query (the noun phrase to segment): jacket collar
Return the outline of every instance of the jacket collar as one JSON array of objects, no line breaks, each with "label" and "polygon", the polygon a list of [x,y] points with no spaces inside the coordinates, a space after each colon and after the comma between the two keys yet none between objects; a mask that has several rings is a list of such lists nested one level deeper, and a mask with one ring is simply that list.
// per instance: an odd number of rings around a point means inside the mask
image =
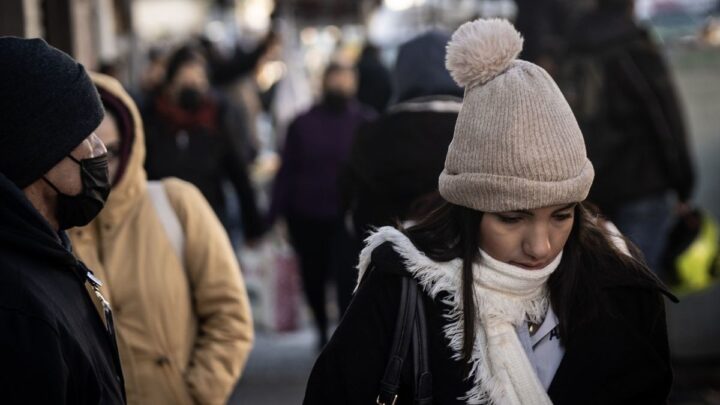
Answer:
[{"label": "jacket collar", "polygon": [[388,110],[388,114],[393,114],[403,112],[425,112],[448,113],[459,114],[462,104],[462,99],[454,96],[428,96],[410,99],[391,106]]},{"label": "jacket collar", "polygon": [[53,262],[74,265],[78,262],[69,249],[63,243],[64,232],[57,233],[35,208],[25,196],[23,192],[0,172],[0,224],[0,248],[31,255],[38,260],[49,260]]}]

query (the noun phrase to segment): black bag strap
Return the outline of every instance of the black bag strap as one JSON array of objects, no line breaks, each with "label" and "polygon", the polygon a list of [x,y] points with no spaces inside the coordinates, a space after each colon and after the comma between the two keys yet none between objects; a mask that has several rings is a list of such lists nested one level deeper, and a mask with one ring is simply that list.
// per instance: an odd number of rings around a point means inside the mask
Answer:
[{"label": "black bag strap", "polygon": [[415,404],[431,404],[432,379],[429,370],[429,358],[427,348],[427,335],[424,305],[418,291],[417,282],[411,277],[402,277],[401,295],[393,342],[389,358],[380,386],[380,392],[376,400],[377,405],[396,405],[402,370],[412,341],[413,345],[415,388]]},{"label": "black bag strap", "polygon": [[[413,343],[415,389],[415,405],[432,405],[432,377],[429,368],[429,358],[427,336],[427,329],[423,298],[417,299],[417,314],[414,325]],[[415,289],[417,292],[417,285]]]}]

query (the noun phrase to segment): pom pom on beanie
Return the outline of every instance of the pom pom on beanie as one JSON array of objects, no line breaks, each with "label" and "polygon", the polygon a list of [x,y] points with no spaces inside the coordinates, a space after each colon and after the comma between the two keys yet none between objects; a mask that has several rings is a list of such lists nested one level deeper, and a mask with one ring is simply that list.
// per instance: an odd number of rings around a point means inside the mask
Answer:
[{"label": "pom pom on beanie", "polygon": [[454,80],[462,87],[468,87],[485,84],[506,70],[520,53],[523,45],[523,39],[519,32],[507,20],[497,19],[471,21],[464,24],[455,31],[447,47],[446,66]]},{"label": "pom pom on beanie", "polygon": [[484,212],[499,212],[537,208],[582,201],[587,197],[594,175],[593,166],[587,158],[583,136],[568,103],[549,74],[537,65],[524,61],[515,59],[522,48],[522,37],[508,21],[495,19],[487,20],[481,19],[462,25],[453,35],[447,48],[446,65],[454,79],[465,88],[463,104],[456,123],[453,139],[449,147],[444,170],[439,179],[439,193],[449,202]]}]

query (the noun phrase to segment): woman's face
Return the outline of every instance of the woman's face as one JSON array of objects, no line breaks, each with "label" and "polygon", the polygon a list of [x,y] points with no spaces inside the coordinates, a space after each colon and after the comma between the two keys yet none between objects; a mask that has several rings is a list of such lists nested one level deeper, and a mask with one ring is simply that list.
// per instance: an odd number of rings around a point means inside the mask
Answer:
[{"label": "woman's face", "polygon": [[573,227],[576,203],[564,205],[558,205],[534,209],[495,213],[484,213],[481,220],[480,239],[480,247],[493,258],[502,262],[530,270],[540,269],[548,265],[563,249]]}]

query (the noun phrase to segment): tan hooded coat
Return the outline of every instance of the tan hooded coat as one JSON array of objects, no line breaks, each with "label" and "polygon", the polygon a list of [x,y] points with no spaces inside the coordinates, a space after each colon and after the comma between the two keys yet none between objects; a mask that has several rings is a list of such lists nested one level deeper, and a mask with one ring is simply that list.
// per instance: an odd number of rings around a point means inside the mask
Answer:
[{"label": "tan hooded coat", "polygon": [[225,231],[201,193],[189,183],[171,178],[163,181],[169,199],[183,228],[185,236],[184,260],[180,260],[158,216],[148,193],[146,175],[143,166],[145,151],[142,123],[136,106],[117,81],[106,76],[92,75],[96,85],[116,96],[129,110],[133,120],[135,135],[125,173],[113,189],[105,208],[95,220],[85,227],[72,230],[70,236],[76,253],[104,283],[103,292],[113,307],[122,366],[124,371],[129,404],[175,405],[194,404],[225,404],[243,368],[252,345],[253,329],[248,297],[236,258]]}]

